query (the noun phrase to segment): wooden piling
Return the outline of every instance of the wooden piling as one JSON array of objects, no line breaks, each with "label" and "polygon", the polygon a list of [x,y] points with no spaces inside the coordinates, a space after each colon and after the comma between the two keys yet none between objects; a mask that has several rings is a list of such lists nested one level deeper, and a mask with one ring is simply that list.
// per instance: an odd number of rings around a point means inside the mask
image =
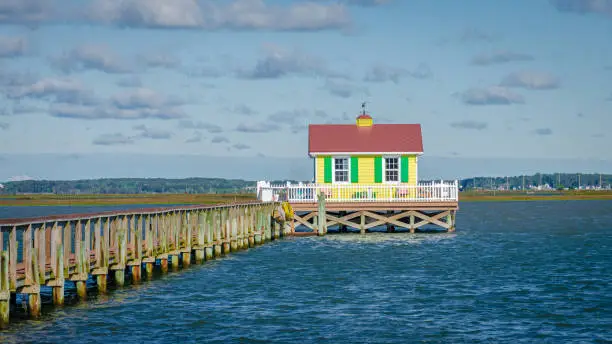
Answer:
[{"label": "wooden piling", "polygon": [[[9,323],[10,307],[10,302],[11,296],[9,282],[9,255],[7,251],[1,251],[0,254],[0,328],[4,329],[8,327]],[[0,236],[0,240],[2,239]]]},{"label": "wooden piling", "polygon": [[70,224],[65,224],[64,228],[60,229],[56,222],[52,228],[51,239],[51,263],[52,279],[46,285],[52,287],[52,296],[54,305],[59,306],[64,305],[64,285],[65,281],[64,268],[64,247],[62,241],[62,236],[66,226]]},{"label": "wooden piling", "polygon": [[326,214],[325,199],[325,195],[322,191],[318,196],[318,218],[317,222],[318,226],[318,234],[319,236],[323,236],[327,233]]},{"label": "wooden piling", "polygon": [[238,224],[237,213],[236,208],[231,208],[229,215],[230,216],[229,220],[230,230],[229,229],[230,241],[231,251],[235,252],[236,251],[237,251],[239,247],[238,243],[239,239],[238,228]]}]

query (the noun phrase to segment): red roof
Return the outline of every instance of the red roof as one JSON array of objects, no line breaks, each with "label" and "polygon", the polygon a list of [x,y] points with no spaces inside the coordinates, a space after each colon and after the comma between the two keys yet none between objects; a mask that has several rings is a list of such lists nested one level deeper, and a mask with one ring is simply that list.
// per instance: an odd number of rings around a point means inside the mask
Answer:
[{"label": "red roof", "polygon": [[362,114],[357,117],[359,119],[371,119],[373,118],[369,115],[365,114]]},{"label": "red roof", "polygon": [[309,154],[314,153],[379,153],[390,152],[397,153],[401,152],[408,153],[423,153],[423,148],[422,137],[420,124],[375,124],[370,127],[359,127],[354,124],[340,124],[336,125],[312,124],[309,127]]}]

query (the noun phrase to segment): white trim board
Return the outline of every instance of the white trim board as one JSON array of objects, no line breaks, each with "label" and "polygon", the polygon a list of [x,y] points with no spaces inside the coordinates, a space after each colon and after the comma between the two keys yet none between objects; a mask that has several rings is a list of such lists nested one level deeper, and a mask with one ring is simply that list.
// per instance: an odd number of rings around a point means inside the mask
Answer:
[{"label": "white trim board", "polygon": [[313,152],[308,154],[312,157],[319,156],[345,156],[374,155],[423,155],[423,152]]}]

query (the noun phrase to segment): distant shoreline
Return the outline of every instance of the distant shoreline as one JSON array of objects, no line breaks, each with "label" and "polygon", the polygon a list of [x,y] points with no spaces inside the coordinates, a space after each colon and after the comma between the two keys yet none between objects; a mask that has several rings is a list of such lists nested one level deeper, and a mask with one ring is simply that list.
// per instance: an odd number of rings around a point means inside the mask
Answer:
[{"label": "distant shoreline", "polygon": [[[206,204],[216,204],[236,202],[256,201],[255,194],[107,194],[73,195],[34,194],[13,196],[5,195],[0,196],[0,206],[103,206],[140,204],[145,205]],[[612,200],[612,191],[608,190],[597,191],[585,190],[578,191],[555,191],[534,193],[530,194],[518,191],[478,191],[460,192],[459,202],[501,202],[524,201],[552,201],[575,200]]]},{"label": "distant shoreline", "polygon": [[527,193],[520,191],[489,191],[467,192],[460,193],[459,202],[499,202],[522,201],[546,201],[589,200],[612,200],[612,190],[580,190],[578,191],[549,191],[534,193]]}]

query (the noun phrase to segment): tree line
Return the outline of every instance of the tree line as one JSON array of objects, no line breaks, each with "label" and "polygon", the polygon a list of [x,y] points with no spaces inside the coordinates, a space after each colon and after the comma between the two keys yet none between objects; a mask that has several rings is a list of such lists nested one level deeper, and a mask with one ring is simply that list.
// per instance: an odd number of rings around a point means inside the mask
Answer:
[{"label": "tree line", "polygon": [[579,186],[583,188],[590,187],[607,187],[612,185],[612,175],[608,174],[596,174],[560,173],[542,174],[539,173],[532,175],[505,177],[476,177],[461,180],[460,184],[463,189],[482,189],[505,188],[509,186],[510,189],[524,189],[547,185],[554,189],[577,189]]},{"label": "tree line", "polygon": [[[242,179],[202,178],[169,179],[163,178],[109,178],[107,179],[94,179],[65,181],[45,180],[34,180],[7,182],[0,189],[0,193],[12,195],[19,194],[134,194],[177,193],[199,194],[206,193],[251,193],[255,191],[256,182]],[[461,190],[465,190],[481,188],[486,189],[505,187],[512,189],[522,189],[524,184],[526,188],[530,186],[547,185],[553,188],[577,188],[579,184],[583,187],[589,186],[596,187],[600,185],[600,174],[541,174],[536,175],[504,177],[477,177],[464,179],[460,181]],[[601,181],[604,187],[612,184],[612,174],[601,174]],[[287,180],[275,180],[273,184],[285,184]],[[294,180],[288,180],[293,183],[299,182]]]}]

